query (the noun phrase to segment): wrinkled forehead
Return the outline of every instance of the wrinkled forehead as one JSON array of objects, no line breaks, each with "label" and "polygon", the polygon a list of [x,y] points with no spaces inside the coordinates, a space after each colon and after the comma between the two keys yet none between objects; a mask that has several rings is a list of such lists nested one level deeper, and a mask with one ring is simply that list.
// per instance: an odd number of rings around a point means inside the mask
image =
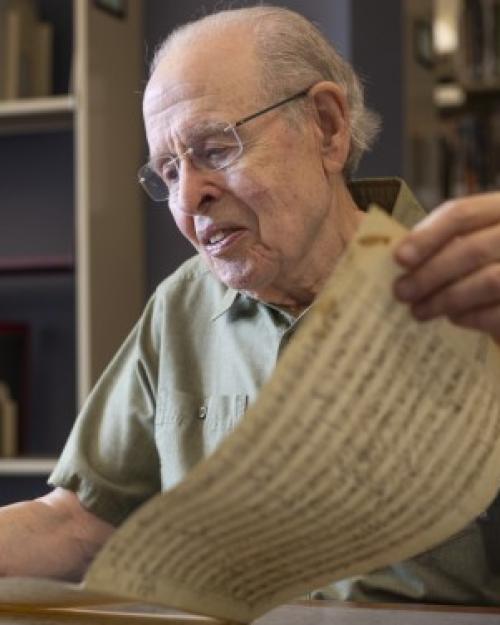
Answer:
[{"label": "wrinkled forehead", "polygon": [[149,82],[145,92],[143,103],[143,114],[147,132],[154,130],[159,125],[163,125],[170,120],[177,120],[190,117],[196,109],[208,108],[212,105],[216,105],[217,98],[210,94],[205,83],[179,79],[166,80],[155,74]]},{"label": "wrinkled forehead", "polygon": [[144,116],[146,133],[151,153],[167,151],[167,146],[176,141],[189,145],[205,137],[219,132],[230,124],[236,121],[239,116],[239,111],[245,109],[245,97],[239,97],[234,89],[222,90],[207,89],[202,85],[183,83],[170,88],[161,87],[147,92],[144,104]]},{"label": "wrinkled forehead", "polygon": [[235,37],[214,37],[210,41],[198,42],[191,45],[177,45],[164,56],[156,68],[146,88],[143,105],[144,118],[148,140],[160,129],[172,126],[176,128],[210,123],[217,119],[232,122],[252,108],[252,104],[258,100],[260,79],[257,63],[252,45],[245,45]]}]

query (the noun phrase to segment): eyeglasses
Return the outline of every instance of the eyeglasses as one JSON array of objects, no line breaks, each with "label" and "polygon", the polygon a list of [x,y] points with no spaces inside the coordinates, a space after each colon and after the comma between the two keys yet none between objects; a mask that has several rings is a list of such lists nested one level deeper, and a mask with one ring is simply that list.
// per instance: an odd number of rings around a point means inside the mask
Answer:
[{"label": "eyeglasses", "polygon": [[308,87],[257,112],[243,118],[232,124],[225,122],[220,122],[208,125],[206,129],[185,151],[178,155],[166,154],[156,157],[141,167],[138,172],[139,183],[154,201],[164,201],[177,192],[180,163],[183,158],[189,158],[194,167],[200,170],[206,170],[215,171],[224,169],[235,162],[242,154],[244,145],[238,134],[237,129],[252,120],[290,102],[306,96],[311,88]]}]

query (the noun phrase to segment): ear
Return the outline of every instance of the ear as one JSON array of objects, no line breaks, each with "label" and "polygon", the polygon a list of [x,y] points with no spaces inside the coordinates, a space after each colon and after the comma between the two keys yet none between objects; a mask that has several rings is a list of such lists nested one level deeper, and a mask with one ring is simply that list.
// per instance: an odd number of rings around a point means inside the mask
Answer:
[{"label": "ear", "polygon": [[312,87],[309,94],[312,101],[315,124],[320,146],[324,169],[330,173],[341,173],[348,157],[351,137],[349,112],[346,97],[343,90],[335,83],[328,81],[321,81]]}]

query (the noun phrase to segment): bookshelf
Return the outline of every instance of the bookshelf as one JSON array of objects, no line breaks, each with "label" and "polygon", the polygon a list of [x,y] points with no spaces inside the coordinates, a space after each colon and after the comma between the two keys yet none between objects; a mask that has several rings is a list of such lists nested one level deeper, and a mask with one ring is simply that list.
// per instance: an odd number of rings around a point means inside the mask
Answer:
[{"label": "bookshelf", "polygon": [[56,458],[39,458],[34,457],[30,458],[8,458],[0,459],[0,477],[11,476],[17,477],[26,476],[48,476],[54,467],[56,462]]},{"label": "bookshelf", "polygon": [[74,256],[70,255],[60,256],[44,256],[8,257],[4,258],[0,257],[0,276],[18,274],[60,273],[73,272],[75,268]]},{"label": "bookshelf", "polygon": [[[406,60],[406,142],[405,175],[424,204],[430,209],[445,198],[497,189],[500,185],[500,0],[405,0]],[[419,55],[417,28],[428,24],[432,47],[426,64]]]},{"label": "bookshelf", "polygon": [[43,130],[72,129],[74,121],[74,113],[76,106],[76,100],[70,94],[40,98],[30,98],[5,101],[0,101],[0,134],[9,134],[28,133]]},{"label": "bookshelf", "polygon": [[128,2],[124,16],[116,16],[85,0],[35,0],[38,12],[54,26],[54,88],[51,96],[0,101],[0,177],[2,217],[0,232],[0,324],[20,324],[27,327],[26,392],[20,417],[20,454],[14,458],[0,458],[0,505],[21,497],[41,495],[45,478],[50,471],[70,429],[79,406],[140,313],[144,302],[144,206],[135,176],[144,152],[141,116],[141,93],[143,85],[142,32],[142,3]]}]

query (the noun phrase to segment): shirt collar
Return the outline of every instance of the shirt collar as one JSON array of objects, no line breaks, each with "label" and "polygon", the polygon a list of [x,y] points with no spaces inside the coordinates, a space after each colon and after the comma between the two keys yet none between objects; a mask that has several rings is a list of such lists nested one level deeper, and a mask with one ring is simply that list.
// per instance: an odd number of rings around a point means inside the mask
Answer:
[{"label": "shirt collar", "polygon": [[[395,177],[391,178],[366,178],[355,180],[349,183],[349,188],[354,200],[360,209],[366,211],[373,202],[378,205],[399,222],[409,228],[413,226],[425,216],[425,212],[416,199],[408,186],[402,179]],[[211,319],[213,322],[239,302],[246,296],[234,289],[227,287],[225,292]]]},{"label": "shirt collar", "polygon": [[214,321],[219,317],[229,310],[240,296],[240,293],[234,289],[227,287],[226,291],[219,304],[216,308],[215,313],[212,315],[211,320]]}]

